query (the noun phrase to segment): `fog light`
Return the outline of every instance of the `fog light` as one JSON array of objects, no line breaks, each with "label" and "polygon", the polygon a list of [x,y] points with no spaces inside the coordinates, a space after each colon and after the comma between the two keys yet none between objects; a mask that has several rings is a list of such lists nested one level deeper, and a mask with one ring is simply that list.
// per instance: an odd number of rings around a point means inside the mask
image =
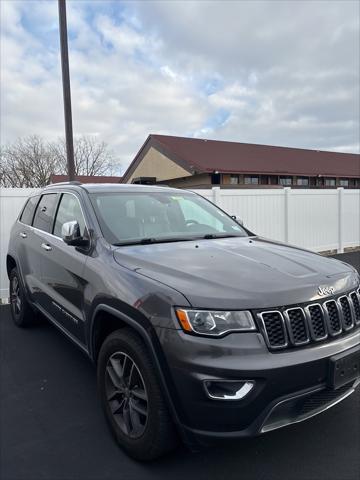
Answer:
[{"label": "fog light", "polygon": [[204,383],[205,390],[208,396],[213,399],[226,400],[238,400],[242,399],[250,393],[254,386],[256,382],[247,380],[241,381],[214,380],[205,380]]}]

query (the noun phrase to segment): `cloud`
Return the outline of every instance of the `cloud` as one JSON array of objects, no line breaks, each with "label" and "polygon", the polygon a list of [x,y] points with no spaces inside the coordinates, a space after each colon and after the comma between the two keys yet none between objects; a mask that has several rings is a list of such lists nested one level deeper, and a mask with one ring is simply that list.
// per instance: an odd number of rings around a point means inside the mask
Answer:
[{"label": "cloud", "polygon": [[[74,132],[78,134],[93,134],[109,143],[118,159],[126,167],[149,133],[158,133],[193,136],[321,149],[359,151],[359,6],[358,2],[324,1],[300,2],[295,1],[219,2],[152,2],[67,1]],[[1,39],[1,142],[9,142],[20,136],[36,133],[51,138],[64,134],[57,9],[56,1],[0,1],[2,22]]]}]

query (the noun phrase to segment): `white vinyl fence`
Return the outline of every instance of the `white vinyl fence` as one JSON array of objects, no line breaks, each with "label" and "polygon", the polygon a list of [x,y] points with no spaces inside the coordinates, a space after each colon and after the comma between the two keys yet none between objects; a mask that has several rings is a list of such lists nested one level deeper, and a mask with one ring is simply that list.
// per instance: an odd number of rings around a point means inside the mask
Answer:
[{"label": "white vinyl fence", "polygon": [[[222,189],[215,187],[211,189],[194,190],[218,205],[231,215],[235,215],[244,222],[245,226],[253,232],[264,237],[286,242],[316,251],[336,250],[342,253],[346,247],[355,247],[360,245],[360,190],[339,188],[335,189],[293,189],[289,188],[279,189]],[[10,189],[0,188],[0,298],[6,298],[8,294],[8,283],[6,271],[6,256],[11,226],[25,201],[27,196],[32,193],[35,189]]]},{"label": "white vinyl fence", "polygon": [[10,232],[12,226],[27,198],[30,194],[36,191],[36,189],[16,188],[0,188],[0,300],[8,297],[8,281],[6,269],[6,256],[8,247]]}]

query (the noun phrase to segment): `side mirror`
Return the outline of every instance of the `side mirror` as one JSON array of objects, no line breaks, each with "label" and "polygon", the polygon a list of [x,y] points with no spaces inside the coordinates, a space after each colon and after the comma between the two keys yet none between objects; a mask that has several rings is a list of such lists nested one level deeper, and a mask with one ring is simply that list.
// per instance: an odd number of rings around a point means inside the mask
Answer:
[{"label": "side mirror", "polygon": [[89,244],[88,240],[81,236],[79,223],[75,220],[66,222],[62,225],[61,235],[63,240],[67,245],[74,246],[86,246]]},{"label": "side mirror", "polygon": [[243,226],[244,224],[243,220],[241,219],[239,219],[235,216],[237,215],[232,215],[231,218],[236,221],[239,225]]}]

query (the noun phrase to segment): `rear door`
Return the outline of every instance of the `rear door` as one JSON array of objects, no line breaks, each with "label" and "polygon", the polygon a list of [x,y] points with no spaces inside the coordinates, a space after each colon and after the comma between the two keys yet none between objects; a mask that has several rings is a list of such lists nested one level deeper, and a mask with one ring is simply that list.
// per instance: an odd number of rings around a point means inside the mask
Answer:
[{"label": "rear door", "polygon": [[80,226],[80,232],[82,236],[87,235],[87,228],[79,197],[73,193],[63,192],[60,197],[51,236],[47,240],[47,249],[42,256],[42,270],[43,306],[60,326],[78,340],[81,344],[85,344],[84,327],[84,292],[87,282],[84,276],[84,269],[87,256],[87,250],[67,245],[61,238],[62,225],[66,222],[76,220]]},{"label": "rear door", "polygon": [[28,279],[28,284],[31,288],[34,301],[40,306],[44,307],[44,288],[42,280],[42,269],[43,257],[48,255],[55,210],[59,195],[56,193],[47,193],[42,195],[38,203],[32,224],[30,241],[28,243],[28,257],[31,268],[31,273]]},{"label": "rear door", "polygon": [[35,211],[40,198],[40,194],[29,198],[20,216],[18,221],[13,230],[15,232],[16,238],[12,238],[13,245],[9,245],[9,250],[13,249],[16,253],[21,276],[28,291],[32,299],[35,300],[36,293],[38,289],[38,283],[41,274],[40,269],[40,263],[35,261],[35,250],[39,249],[37,240],[31,227]]}]

